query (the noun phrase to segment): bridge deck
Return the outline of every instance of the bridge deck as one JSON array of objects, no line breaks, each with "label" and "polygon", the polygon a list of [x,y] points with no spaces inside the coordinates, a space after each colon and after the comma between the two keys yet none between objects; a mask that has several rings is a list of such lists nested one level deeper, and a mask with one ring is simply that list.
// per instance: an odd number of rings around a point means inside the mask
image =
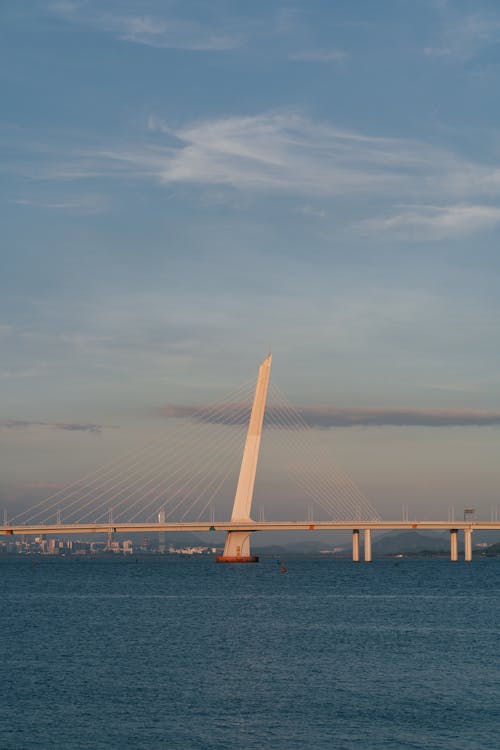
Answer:
[{"label": "bridge deck", "polygon": [[138,532],[173,532],[182,531],[197,532],[220,531],[267,531],[338,530],[369,529],[374,531],[383,530],[415,530],[438,531],[454,529],[461,530],[500,530],[500,521],[362,521],[357,520],[337,521],[256,521],[250,520],[247,522],[235,521],[174,523],[130,523],[124,522],[80,524],[62,524],[12,525],[0,526],[0,534],[17,535],[50,534],[50,533],[71,534],[106,533],[110,531],[127,533]]}]

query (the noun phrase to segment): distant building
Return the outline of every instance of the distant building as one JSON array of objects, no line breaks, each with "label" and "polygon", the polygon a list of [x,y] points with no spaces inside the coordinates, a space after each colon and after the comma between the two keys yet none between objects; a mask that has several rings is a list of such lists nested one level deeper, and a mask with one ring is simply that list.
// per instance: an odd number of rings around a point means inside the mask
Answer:
[{"label": "distant building", "polygon": [[103,552],[106,547],[106,543],[102,542],[91,542],[90,545],[90,552],[94,554],[98,553]]}]

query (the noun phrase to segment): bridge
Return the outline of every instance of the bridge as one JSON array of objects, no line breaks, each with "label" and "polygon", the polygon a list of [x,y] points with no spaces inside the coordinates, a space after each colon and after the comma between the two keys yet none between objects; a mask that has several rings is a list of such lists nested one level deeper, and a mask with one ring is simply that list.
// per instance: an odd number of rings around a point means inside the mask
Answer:
[{"label": "bridge", "polygon": [[[34,522],[29,520],[30,511],[24,511],[9,521],[6,516],[0,528],[0,535],[79,534],[149,532],[226,532],[226,541],[223,554],[217,557],[217,563],[241,563],[258,562],[258,557],[250,553],[250,535],[258,531],[302,531],[339,530],[352,532],[352,559],[356,562],[360,561],[360,534],[363,534],[363,557],[366,563],[372,561],[371,542],[371,531],[405,530],[450,531],[450,560],[458,561],[458,532],[462,531],[464,539],[464,559],[469,563],[472,559],[472,534],[474,530],[500,530],[500,521],[453,520],[443,521],[414,520],[384,521],[349,479],[342,475],[337,476],[336,506],[333,506],[323,485],[313,482],[313,491],[317,493],[320,506],[330,511],[336,507],[337,515],[344,516],[333,520],[279,521],[252,520],[251,516],[252,502],[266,406],[272,358],[270,354],[261,364],[253,397],[239,475],[230,520],[219,522],[213,517],[209,520],[184,521],[166,521],[164,504],[154,509],[154,521],[114,520],[111,508],[105,521],[88,521],[62,522],[61,507],[74,514],[75,508],[90,507],[89,513],[99,511],[112,500],[120,507],[130,497],[126,490],[136,479],[140,471],[135,465],[140,462],[144,463],[144,455],[125,458],[128,474],[116,478],[116,471],[120,472],[120,462],[97,473],[99,479],[86,477],[66,487],[40,502],[31,511],[41,519],[57,507],[56,522],[45,519]],[[162,499],[157,478],[150,478],[140,486],[142,495],[127,507],[136,511],[137,503],[147,497],[149,506]],[[211,408],[198,417],[203,421],[215,424],[229,424],[222,419],[220,410]],[[291,425],[290,410],[284,409],[278,424],[282,427]],[[211,477],[209,498],[212,499],[222,484]],[[246,410],[230,404],[237,422],[243,419]],[[172,490],[174,499],[179,495],[179,482],[176,478]],[[203,481],[196,476],[190,484],[196,488]],[[195,503],[199,503],[202,492],[195,495]],[[148,471],[149,464],[146,460],[144,471]],[[205,501],[202,513],[209,504]]]}]

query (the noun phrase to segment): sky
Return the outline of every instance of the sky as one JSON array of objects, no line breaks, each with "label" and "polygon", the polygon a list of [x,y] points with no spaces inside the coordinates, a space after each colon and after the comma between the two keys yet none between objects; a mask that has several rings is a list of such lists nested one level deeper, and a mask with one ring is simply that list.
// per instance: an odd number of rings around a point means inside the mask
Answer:
[{"label": "sky", "polygon": [[[164,426],[163,407],[205,405],[252,378],[269,350],[273,353],[273,380],[309,421],[326,459],[348,473],[385,518],[399,518],[404,503],[413,517],[446,518],[450,508],[474,507],[485,520],[499,501],[500,354],[497,340],[500,318],[498,229],[500,222],[500,6],[492,0],[313,0],[296,2],[200,0],[3,0],[0,9],[1,162],[0,175],[1,266],[0,283],[0,505],[11,511],[142,441]],[[275,476],[265,497],[277,517],[287,518],[286,494]]]}]

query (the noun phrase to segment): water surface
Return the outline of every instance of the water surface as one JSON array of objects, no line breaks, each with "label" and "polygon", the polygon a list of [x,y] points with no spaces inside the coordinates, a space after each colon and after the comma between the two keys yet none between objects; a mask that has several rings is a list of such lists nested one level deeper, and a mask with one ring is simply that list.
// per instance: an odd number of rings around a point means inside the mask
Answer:
[{"label": "water surface", "polygon": [[345,560],[287,559],[286,575],[272,558],[249,566],[216,565],[211,559],[38,559],[0,557],[0,644],[2,663],[0,698],[0,750],[56,749],[129,750],[233,750],[238,747],[254,750],[359,750],[421,749],[462,750],[497,746],[500,732],[500,699],[498,660],[500,625],[500,559],[481,559],[469,564],[437,560],[377,560],[369,565]]}]

